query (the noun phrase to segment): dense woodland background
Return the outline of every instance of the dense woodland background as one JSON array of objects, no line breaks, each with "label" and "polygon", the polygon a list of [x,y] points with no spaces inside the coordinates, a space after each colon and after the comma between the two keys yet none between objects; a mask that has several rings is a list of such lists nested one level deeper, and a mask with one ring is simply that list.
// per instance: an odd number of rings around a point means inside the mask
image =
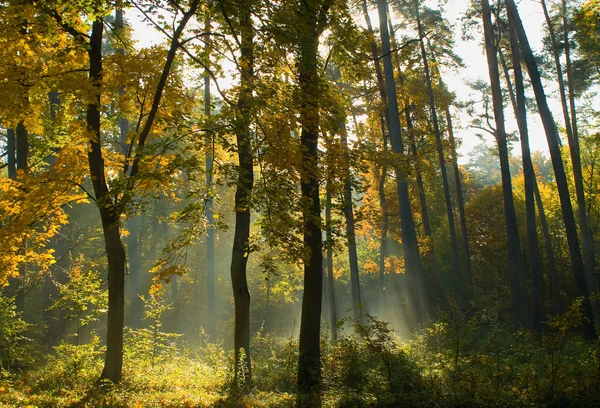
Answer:
[{"label": "dense woodland background", "polygon": [[[385,0],[172,0],[10,0],[0,4],[0,404],[19,407],[267,406],[414,407],[599,406],[600,374],[598,261],[600,250],[600,117],[597,94],[600,77],[600,3],[596,0],[539,0],[539,11],[545,20],[543,45],[529,43],[527,18],[522,20],[514,0],[474,1],[458,22],[444,18],[453,1]],[[457,24],[464,38],[478,41],[488,63],[486,80],[469,82],[472,98],[460,101],[445,84],[463,78],[464,62],[455,48]],[[459,146],[474,129],[482,140],[459,164]],[[157,31],[162,42],[145,47],[135,41]],[[547,140],[547,152],[531,151],[528,140]]]}]

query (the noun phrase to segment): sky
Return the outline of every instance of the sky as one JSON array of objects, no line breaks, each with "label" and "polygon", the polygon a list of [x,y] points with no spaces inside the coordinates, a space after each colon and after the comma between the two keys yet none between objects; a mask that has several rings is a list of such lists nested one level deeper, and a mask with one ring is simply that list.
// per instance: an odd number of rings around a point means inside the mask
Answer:
[{"label": "sky", "polygon": [[[444,8],[446,17],[454,26],[456,42],[455,52],[463,59],[465,66],[458,71],[448,71],[444,73],[444,81],[450,90],[455,93],[459,101],[466,101],[481,98],[466,84],[479,79],[489,84],[486,55],[482,44],[483,38],[477,38],[471,41],[462,40],[461,29],[461,18],[469,6],[471,0],[448,0]],[[541,49],[545,21],[539,0],[522,0],[517,3],[531,45],[534,51]],[[455,122],[455,135],[462,140],[462,145],[459,150],[459,162],[463,164],[468,162],[469,152],[482,140],[477,134],[482,132],[468,127],[470,119],[466,113],[454,110],[455,114],[459,120]],[[142,15],[134,9],[126,12],[127,18],[132,25],[139,47],[145,47],[159,42],[164,39],[151,24],[145,23]],[[539,150],[547,154],[548,148],[542,125],[537,114],[528,115],[530,134],[530,143],[532,151]],[[516,122],[510,106],[505,111],[507,132],[517,130]],[[559,101],[553,97],[549,102],[558,125],[562,122],[562,118]],[[551,95],[555,93],[553,84],[545,84],[547,93]],[[371,13],[373,24],[377,25],[378,19],[374,6]],[[494,141],[490,135],[486,135],[485,140],[490,146]],[[520,156],[520,147],[515,144],[513,154]],[[435,7],[435,2],[430,1],[426,4]],[[549,5],[556,0],[548,0]],[[226,83],[222,83],[221,87],[227,87]]]}]

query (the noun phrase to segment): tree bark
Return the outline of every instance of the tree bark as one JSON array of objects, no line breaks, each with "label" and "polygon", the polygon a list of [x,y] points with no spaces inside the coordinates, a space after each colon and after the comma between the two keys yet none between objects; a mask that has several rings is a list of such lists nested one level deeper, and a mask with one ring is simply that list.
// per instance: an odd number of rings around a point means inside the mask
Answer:
[{"label": "tree bark", "polygon": [[423,38],[425,35],[420,17],[419,6],[419,0],[414,0],[414,4],[416,16],[418,32],[422,61],[426,78],[431,120],[433,125],[437,151],[440,165],[446,208],[452,251],[452,263],[454,272],[455,286],[455,293],[458,306],[462,308],[464,305],[464,288],[459,259],[458,242],[456,233],[454,215],[451,198],[443,148],[437,113],[433,88],[427,55]]},{"label": "tree bark", "polygon": [[235,308],[234,348],[235,358],[235,371],[234,380],[237,385],[243,384],[250,388],[252,384],[250,357],[250,295],[246,277],[249,252],[250,218],[250,198],[253,187],[254,178],[253,167],[253,155],[251,147],[251,117],[254,68],[254,29],[252,23],[251,6],[244,1],[240,1],[238,5],[241,39],[239,66],[241,77],[237,108],[237,113],[235,129],[236,135],[239,166],[235,197],[235,212],[236,216],[233,248],[232,252],[231,275]]},{"label": "tree bark", "polygon": [[540,114],[545,131],[548,143],[557,185],[572,266],[577,288],[577,296],[584,296],[584,315],[589,319],[584,324],[584,334],[587,339],[595,338],[593,323],[594,319],[589,297],[590,292],[581,255],[574,216],[569,194],[568,185],[560,148],[558,134],[553,117],[548,105],[536,62],[516,6],[513,0],[506,0],[507,11],[515,26],[517,33],[522,54],[531,80]]},{"label": "tree bark", "polygon": [[[422,293],[421,280],[422,276],[421,263],[413,216],[411,209],[407,183],[402,165],[396,163],[395,167],[397,191],[400,210],[400,218],[406,274],[409,281],[409,300],[418,323],[423,321],[424,308],[421,304],[422,300]],[[390,35],[387,25],[387,0],[378,0],[377,4],[380,23],[380,29],[385,78],[385,91],[389,116],[388,128],[390,133],[392,151],[398,155],[404,156],[404,148],[402,140],[395,81],[391,57]]]},{"label": "tree bark", "polygon": [[494,113],[496,127],[495,134],[498,147],[502,178],[502,184],[507,240],[509,272],[511,290],[513,323],[518,326],[530,327],[530,321],[527,306],[527,296],[520,249],[519,235],[517,225],[516,215],[512,193],[512,185],[509,167],[509,161],[504,119],[502,96],[499,77],[497,50],[495,45],[489,4],[487,0],[481,0],[483,22],[488,68],[492,93]]}]

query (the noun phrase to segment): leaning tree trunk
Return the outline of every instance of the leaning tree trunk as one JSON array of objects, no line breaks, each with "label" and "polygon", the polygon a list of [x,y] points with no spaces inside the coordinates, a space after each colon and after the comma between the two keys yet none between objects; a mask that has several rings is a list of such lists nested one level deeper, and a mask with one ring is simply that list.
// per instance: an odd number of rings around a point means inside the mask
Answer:
[{"label": "leaning tree trunk", "polygon": [[436,142],[436,146],[438,154],[442,179],[450,237],[452,252],[452,262],[454,273],[456,298],[458,306],[462,308],[464,304],[464,294],[463,279],[461,271],[459,259],[458,242],[456,232],[454,216],[446,167],[440,129],[438,120],[432,83],[424,40],[425,35],[420,17],[419,6],[419,0],[414,0],[421,56],[426,78],[429,104]]},{"label": "leaning tree trunk", "polygon": [[[405,172],[401,165],[396,165],[395,170],[398,199],[400,210],[400,219],[403,242],[403,248],[406,273],[409,280],[409,301],[418,322],[423,322],[422,292],[421,281],[422,276],[421,263],[413,216],[411,208]],[[389,116],[388,128],[390,133],[392,151],[398,155],[404,155],[404,148],[402,140],[395,81],[391,56],[390,34],[387,25],[387,0],[378,0],[377,4],[380,23],[380,29],[385,78],[384,89],[387,100],[387,105]]]},{"label": "leaning tree trunk", "polygon": [[489,74],[492,93],[496,130],[495,135],[498,146],[502,177],[502,185],[505,217],[507,238],[509,273],[511,289],[513,323],[529,328],[530,322],[527,304],[527,298],[523,267],[520,250],[520,246],[516,215],[512,193],[512,188],[505,128],[502,97],[499,75],[497,51],[493,36],[490,7],[487,0],[481,0],[483,23]]},{"label": "leaning tree trunk", "polygon": [[[511,19],[509,19],[509,34],[512,60],[515,82],[516,103],[514,107],[520,135],[524,178],[527,231],[528,251],[530,274],[531,316],[532,329],[537,332],[541,332],[542,324],[542,276],[535,208],[534,186],[537,182],[530,152],[526,107],[525,92],[518,41]],[[508,83],[509,90],[512,94],[512,86]],[[506,79],[510,80],[508,74]]]},{"label": "leaning tree trunk", "polygon": [[234,239],[232,252],[231,275],[235,308],[235,319],[234,338],[235,368],[234,380],[236,384],[244,384],[250,388],[252,381],[250,359],[250,295],[247,282],[246,273],[249,250],[250,220],[250,197],[253,186],[254,177],[250,133],[254,68],[254,33],[252,23],[251,7],[242,0],[239,4],[239,12],[241,39],[241,45],[239,65],[241,73],[241,81],[237,107],[238,109],[235,127],[239,163],[238,170],[238,177],[235,196],[235,211],[236,217]]},{"label": "leaning tree trunk", "polygon": [[[444,290],[439,283],[437,261],[435,257],[435,249],[431,224],[430,220],[419,155],[417,149],[411,112],[411,106],[409,98],[406,98],[405,106],[403,110],[405,117],[410,151],[413,163],[421,213],[421,221],[423,225],[423,231],[429,242],[428,246],[429,250],[426,256],[429,270],[431,277],[427,291],[434,307],[441,307],[443,302],[447,301]],[[404,87],[404,75],[401,70],[399,58],[394,58],[395,67],[401,89]],[[387,9],[388,15],[389,31],[391,34],[391,48],[398,49],[391,19],[389,8]]]},{"label": "leaning tree trunk", "polygon": [[523,59],[526,64],[536,99],[537,104],[545,131],[549,148],[557,185],[572,266],[577,288],[577,296],[584,296],[584,313],[588,321],[584,323],[584,334],[587,339],[592,339],[595,335],[593,323],[594,318],[589,297],[591,291],[588,286],[579,244],[574,216],[569,194],[568,185],[560,148],[558,133],[553,117],[548,105],[538,68],[514,0],[506,0],[507,11],[514,24],[517,34]]}]

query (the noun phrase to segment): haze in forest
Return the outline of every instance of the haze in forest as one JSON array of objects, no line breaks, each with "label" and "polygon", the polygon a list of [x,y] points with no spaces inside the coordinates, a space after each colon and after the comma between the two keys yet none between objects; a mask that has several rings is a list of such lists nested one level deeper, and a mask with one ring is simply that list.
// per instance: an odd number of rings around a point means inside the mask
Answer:
[{"label": "haze in forest", "polygon": [[593,406],[600,403],[595,391],[600,383],[598,266],[600,207],[599,159],[600,3],[596,0],[451,1],[387,0],[145,0],[19,1],[0,2],[0,293],[0,404],[13,407],[274,406],[320,407]]}]

